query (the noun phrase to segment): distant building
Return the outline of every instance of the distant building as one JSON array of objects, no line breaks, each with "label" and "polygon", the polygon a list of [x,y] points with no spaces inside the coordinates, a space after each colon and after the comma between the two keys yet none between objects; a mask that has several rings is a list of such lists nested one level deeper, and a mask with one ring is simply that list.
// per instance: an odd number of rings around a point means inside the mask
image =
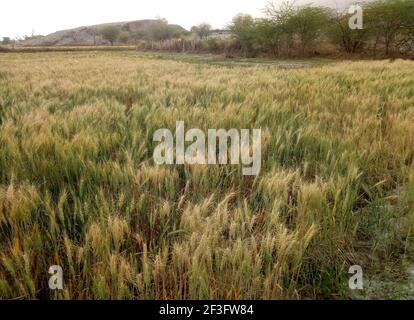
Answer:
[{"label": "distant building", "polygon": [[208,36],[209,39],[228,39],[232,37],[233,35],[233,34],[230,30],[226,30],[214,29],[216,30],[211,30]]}]

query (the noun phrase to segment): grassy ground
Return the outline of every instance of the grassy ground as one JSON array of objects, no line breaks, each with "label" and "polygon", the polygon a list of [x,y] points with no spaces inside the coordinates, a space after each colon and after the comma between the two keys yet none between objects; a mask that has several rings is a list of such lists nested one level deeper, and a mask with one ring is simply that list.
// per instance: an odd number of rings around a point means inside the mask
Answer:
[{"label": "grassy ground", "polygon": [[[348,266],[361,264],[368,279],[403,272],[402,257],[410,259],[414,209],[414,61],[337,62],[306,68],[257,68],[256,64],[230,67],[207,63],[185,63],[182,58],[154,57],[133,52],[71,53],[0,53],[0,298],[64,298],[161,299],[216,298],[220,299],[345,298],[354,296],[348,289]],[[174,129],[176,120],[184,120],[187,128],[262,128],[262,171],[257,178],[244,177],[239,166],[155,166],[152,160],[154,131],[161,128]],[[57,264],[63,267],[64,273],[64,290],[55,293],[48,289],[48,267]],[[401,298],[391,290],[391,298]]]}]

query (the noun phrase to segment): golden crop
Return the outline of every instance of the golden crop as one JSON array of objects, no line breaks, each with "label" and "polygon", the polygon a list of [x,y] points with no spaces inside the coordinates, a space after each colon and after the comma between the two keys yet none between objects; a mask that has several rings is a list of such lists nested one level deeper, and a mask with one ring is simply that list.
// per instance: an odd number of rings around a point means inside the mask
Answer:
[{"label": "golden crop", "polygon": [[[364,263],[368,253],[383,259],[395,259],[410,248],[414,218],[414,61],[383,61],[339,62],[293,70],[271,67],[211,65],[152,59],[136,52],[72,52],[68,53],[6,53],[0,55],[0,298],[83,299],[271,299],[346,296],[349,265]],[[156,166],[153,162],[153,133],[160,128],[174,129],[178,119],[195,128],[262,128],[262,171],[256,178],[241,175],[241,165],[193,166]],[[48,289],[48,267],[57,264],[64,269],[64,290],[55,292]]]}]

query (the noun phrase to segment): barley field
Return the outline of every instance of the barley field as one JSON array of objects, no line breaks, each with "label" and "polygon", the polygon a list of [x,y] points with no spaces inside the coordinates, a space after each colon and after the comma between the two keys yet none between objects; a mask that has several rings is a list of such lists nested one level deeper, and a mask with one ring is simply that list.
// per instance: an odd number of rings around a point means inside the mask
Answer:
[{"label": "barley field", "polygon": [[[362,265],[365,277],[380,276],[390,270],[403,270],[403,261],[409,261],[413,246],[414,208],[414,61],[354,61],[332,62],[292,69],[275,66],[232,66],[159,59],[135,52],[46,52],[42,53],[0,53],[0,299],[281,299],[350,298],[348,268],[353,265]],[[258,176],[242,176],[241,165],[156,166],[153,160],[154,132],[163,127],[174,132],[177,120],[185,121],[187,128],[262,128],[262,169]],[[62,266],[64,278],[63,290],[51,291],[48,286],[50,265]]]}]

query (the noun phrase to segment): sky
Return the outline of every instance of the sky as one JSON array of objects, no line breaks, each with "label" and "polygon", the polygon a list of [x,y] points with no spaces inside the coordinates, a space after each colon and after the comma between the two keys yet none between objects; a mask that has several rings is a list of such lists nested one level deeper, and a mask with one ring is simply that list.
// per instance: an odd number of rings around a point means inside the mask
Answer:
[{"label": "sky", "polygon": [[[208,22],[215,28],[224,28],[237,13],[248,13],[255,17],[263,16],[262,10],[269,0],[144,0],[35,0],[0,0],[0,38],[7,36],[13,38],[20,36],[35,34],[46,35],[56,31],[78,27],[111,22],[130,21],[144,19],[152,19],[158,17],[166,18],[170,23],[179,24],[187,29],[201,22]],[[299,4],[316,3],[321,3],[333,6],[343,5],[352,0],[296,0]],[[284,0],[273,0],[278,3]]]}]

